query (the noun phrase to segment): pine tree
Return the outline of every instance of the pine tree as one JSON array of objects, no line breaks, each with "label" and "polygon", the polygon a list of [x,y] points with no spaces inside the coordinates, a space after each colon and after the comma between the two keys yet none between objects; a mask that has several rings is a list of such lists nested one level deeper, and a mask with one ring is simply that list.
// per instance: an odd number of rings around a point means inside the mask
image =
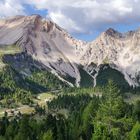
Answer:
[{"label": "pine tree", "polygon": [[53,138],[53,134],[51,130],[49,130],[43,134],[43,138],[40,140],[55,140]]},{"label": "pine tree", "polygon": [[96,117],[93,121],[94,126],[94,130],[93,139],[97,140],[100,139],[119,139],[121,138],[120,131],[121,133],[121,128],[119,127],[117,127],[118,120],[124,117],[125,117],[125,113],[126,105],[123,100],[121,96],[120,95],[119,91],[115,85],[112,81],[109,81],[109,83],[105,91],[105,95],[103,95],[103,99],[101,105],[100,103],[99,110],[98,109]]},{"label": "pine tree", "polygon": [[136,123],[133,127],[133,128],[130,133],[130,140],[140,140],[140,125],[137,121]]}]

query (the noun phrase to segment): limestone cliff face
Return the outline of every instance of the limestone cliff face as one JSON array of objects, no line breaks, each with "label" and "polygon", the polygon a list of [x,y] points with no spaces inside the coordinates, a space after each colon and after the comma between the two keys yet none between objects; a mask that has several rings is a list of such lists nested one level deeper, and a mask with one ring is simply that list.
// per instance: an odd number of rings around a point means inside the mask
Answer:
[{"label": "limestone cliff face", "polygon": [[[74,38],[63,29],[51,21],[44,19],[38,15],[34,15],[30,16],[18,16],[2,20],[0,20],[0,46],[16,44],[25,52],[30,55],[36,60],[40,62],[44,65],[51,70],[51,72],[58,76],[62,80],[68,82],[72,87],[73,83],[67,81],[64,77],[70,76],[75,79],[76,86],[80,86],[81,76],[79,70],[79,66],[82,66],[93,79],[95,85],[96,81],[96,77],[98,74],[99,66],[102,64],[110,64],[111,67],[119,71],[123,74],[130,85],[135,86],[139,85],[140,81],[138,81],[139,77],[140,67],[139,68],[140,60],[140,30],[133,31],[123,34],[118,32],[111,28],[101,34],[98,38],[91,42],[85,42]],[[96,74],[91,76],[91,71],[96,70]],[[93,66],[90,64],[96,64]]]},{"label": "limestone cliff face", "polygon": [[63,29],[51,21],[43,19],[38,15],[34,15],[30,16],[18,16],[3,20],[0,20],[0,45],[8,45],[15,44],[15,43],[36,60],[40,61],[42,63],[47,67],[51,69],[52,73],[53,73],[59,77],[60,75],[65,76],[69,76],[73,78],[75,78],[76,84],[78,86],[79,86],[80,78],[79,72],[77,67],[77,63],[79,63],[80,53],[82,50],[83,45],[84,46],[85,42],[80,41],[73,38]]},{"label": "limestone cliff face", "polygon": [[125,78],[128,82],[130,85],[134,86],[138,85],[139,81],[138,80],[140,69],[139,65],[140,63],[140,32],[139,30],[135,31],[131,31],[123,34],[116,31],[112,29],[108,29],[107,31],[102,33],[96,40],[88,44],[87,50],[86,50],[84,55],[82,56],[81,61],[83,64],[87,66],[91,64],[92,62],[98,65],[106,63],[110,64],[111,67],[116,69],[120,71],[124,74]]}]

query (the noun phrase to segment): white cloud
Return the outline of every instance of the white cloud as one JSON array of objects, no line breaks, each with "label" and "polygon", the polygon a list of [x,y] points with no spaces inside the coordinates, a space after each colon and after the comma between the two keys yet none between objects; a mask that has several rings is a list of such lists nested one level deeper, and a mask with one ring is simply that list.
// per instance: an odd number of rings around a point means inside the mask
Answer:
[{"label": "white cloud", "polygon": [[[130,23],[133,21],[139,20],[140,16],[140,0],[56,0],[44,0],[38,4],[38,0],[36,0],[32,3],[38,8],[42,7],[44,9],[48,9],[49,13],[49,17],[55,22],[64,28],[71,32],[89,33],[95,30],[98,30],[103,28],[108,25],[111,25],[121,23]],[[33,2],[30,0],[30,4]]]},{"label": "white cloud", "polygon": [[21,15],[25,14],[24,9],[24,8],[21,3],[17,0],[1,0],[0,3],[0,17],[4,17],[16,15]]},{"label": "white cloud", "polygon": [[47,7],[48,0],[18,0],[23,2],[22,3],[33,5],[34,7],[40,10],[42,9],[46,9]]},{"label": "white cloud", "polygon": [[[28,4],[33,6],[37,9],[42,10],[48,10],[48,17],[49,17],[55,22],[62,27],[66,29],[71,32],[82,33],[91,33],[92,31],[99,30],[106,27],[107,26],[109,26],[120,23],[126,24],[133,23],[140,21],[140,0],[56,0],[6,0],[2,0],[2,2],[0,2],[0,12],[1,10],[0,16],[4,15],[5,16],[15,15],[20,13],[24,13],[24,5],[22,4]],[[5,11],[4,13],[4,9],[8,9]]]}]

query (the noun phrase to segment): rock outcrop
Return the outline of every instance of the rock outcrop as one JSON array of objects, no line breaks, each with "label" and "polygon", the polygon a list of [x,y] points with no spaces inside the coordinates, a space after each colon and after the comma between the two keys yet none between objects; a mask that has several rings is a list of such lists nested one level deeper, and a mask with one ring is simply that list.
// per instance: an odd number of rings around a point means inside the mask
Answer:
[{"label": "rock outcrop", "polygon": [[[18,45],[21,49],[29,55],[31,55],[33,59],[40,62],[44,65],[51,70],[52,73],[58,76],[61,80],[65,81],[72,86],[75,84],[77,86],[81,86],[80,85],[81,76],[79,70],[80,65],[92,77],[94,82],[94,86],[96,86],[96,77],[98,74],[99,66],[103,64],[109,64],[112,68],[117,70],[121,72],[124,76],[128,83],[132,86],[139,86],[140,80],[139,82],[140,69],[139,64],[140,66],[140,30],[135,31],[131,31],[123,34],[118,32],[111,28],[101,34],[98,38],[91,42],[85,42],[74,38],[63,29],[56,24],[49,20],[44,19],[38,15],[33,15],[31,16],[19,16],[13,17],[8,19],[0,20],[0,46],[10,45],[14,44]],[[71,77],[75,79],[75,83],[69,81],[64,77]],[[91,71],[95,71],[97,72],[93,75]],[[90,64],[94,64],[93,66]]]}]

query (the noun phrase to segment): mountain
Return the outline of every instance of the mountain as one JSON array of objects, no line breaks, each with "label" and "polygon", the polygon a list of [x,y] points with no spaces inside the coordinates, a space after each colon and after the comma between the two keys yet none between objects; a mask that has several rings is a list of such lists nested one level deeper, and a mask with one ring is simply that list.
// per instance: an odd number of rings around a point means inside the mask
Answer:
[{"label": "mountain", "polygon": [[[107,83],[108,79],[112,79],[117,82],[118,85],[127,87],[131,86],[135,87],[140,85],[140,66],[139,68],[140,60],[140,30],[132,31],[123,34],[118,32],[111,28],[101,34],[98,38],[91,42],[86,42],[73,38],[67,31],[63,29],[53,22],[49,20],[44,19],[38,15],[33,15],[31,16],[17,16],[5,19],[0,20],[0,49],[4,49],[7,50],[11,49],[9,53],[4,54],[1,61],[1,68],[3,63],[10,65],[13,69],[22,75],[22,77],[26,77],[30,76],[31,72],[31,66],[34,65],[34,67],[41,68],[45,69],[45,71],[49,71],[65,83],[71,86],[86,86],[84,87],[90,86],[103,85]],[[14,50],[18,52],[14,53],[10,52]],[[8,46],[14,46],[12,49]]]},{"label": "mountain", "polygon": [[111,68],[115,69],[121,72],[124,76],[129,85],[134,86],[138,86],[140,81],[139,80],[139,73],[140,69],[139,67],[140,59],[139,61],[140,52],[139,54],[140,48],[139,49],[140,42],[140,38],[139,36],[140,32],[139,30],[135,31],[131,31],[123,34],[118,32],[113,29],[108,29],[108,30],[102,33],[97,39],[90,43],[89,43],[86,51],[83,57],[84,63],[88,67],[92,62],[96,64],[98,66],[105,63],[109,64]]}]

